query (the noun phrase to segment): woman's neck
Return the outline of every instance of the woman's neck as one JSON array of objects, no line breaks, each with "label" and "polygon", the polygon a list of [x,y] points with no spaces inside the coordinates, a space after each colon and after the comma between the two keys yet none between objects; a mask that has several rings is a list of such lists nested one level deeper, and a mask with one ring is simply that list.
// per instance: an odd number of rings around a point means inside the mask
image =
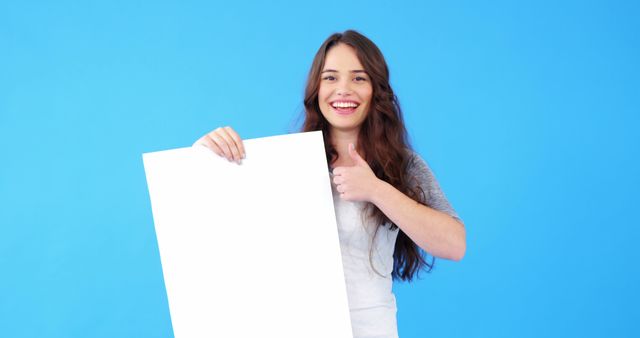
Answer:
[{"label": "woman's neck", "polygon": [[331,167],[344,166],[352,166],[354,165],[353,161],[349,155],[348,148],[349,144],[353,143],[357,151],[358,139],[358,130],[350,131],[342,131],[334,129],[331,132],[331,142],[338,154],[338,158],[331,164]]}]

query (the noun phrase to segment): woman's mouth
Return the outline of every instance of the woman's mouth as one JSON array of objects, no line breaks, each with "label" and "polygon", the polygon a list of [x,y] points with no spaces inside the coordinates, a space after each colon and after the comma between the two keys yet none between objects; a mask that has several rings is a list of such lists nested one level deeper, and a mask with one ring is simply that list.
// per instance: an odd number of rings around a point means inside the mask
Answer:
[{"label": "woman's mouth", "polygon": [[352,113],[356,110],[359,105],[360,104],[354,101],[335,101],[330,103],[330,105],[336,113],[340,114],[341,115],[347,115]]}]

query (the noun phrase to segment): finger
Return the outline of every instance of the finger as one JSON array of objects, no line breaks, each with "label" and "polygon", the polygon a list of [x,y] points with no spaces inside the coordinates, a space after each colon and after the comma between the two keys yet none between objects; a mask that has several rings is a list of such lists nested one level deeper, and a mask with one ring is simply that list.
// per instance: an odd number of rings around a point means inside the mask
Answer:
[{"label": "finger", "polygon": [[332,171],[333,175],[336,176],[342,175],[344,172],[344,167],[335,167]]},{"label": "finger", "polygon": [[245,158],[246,156],[245,149],[241,138],[237,132],[230,127],[228,126],[224,128],[228,134],[229,134],[234,141],[239,150],[241,158]]},{"label": "finger", "polygon": [[233,156],[233,160],[236,162],[239,162],[241,158],[240,152],[236,143],[226,130],[225,128],[219,128],[219,133],[218,133],[227,143]]},{"label": "finger", "polygon": [[342,184],[344,181],[344,177],[340,176],[334,176],[333,182],[337,185]]},{"label": "finger", "polygon": [[208,138],[213,142],[221,149],[223,153],[225,158],[230,161],[233,159],[233,155],[231,150],[227,142],[219,133],[219,129],[217,129],[217,130],[207,135]]},{"label": "finger", "polygon": [[208,137],[206,136],[202,138],[197,142],[200,145],[205,147],[212,151],[219,156],[224,157],[224,154],[221,148]]},{"label": "finger", "polygon": [[341,193],[344,193],[345,189],[345,186],[343,185],[337,185],[336,188],[337,191]]},{"label": "finger", "polygon": [[355,149],[355,147],[353,143],[350,143],[348,147],[348,151],[350,156],[355,162],[357,164],[366,164],[366,162],[358,153]]}]

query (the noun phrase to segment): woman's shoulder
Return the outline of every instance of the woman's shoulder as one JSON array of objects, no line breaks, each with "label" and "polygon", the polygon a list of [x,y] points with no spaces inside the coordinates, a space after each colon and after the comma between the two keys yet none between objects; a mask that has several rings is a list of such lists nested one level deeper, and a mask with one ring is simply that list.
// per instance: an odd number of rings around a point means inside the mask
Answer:
[{"label": "woman's shoulder", "polygon": [[407,181],[410,186],[418,186],[424,191],[440,190],[438,182],[433,172],[428,164],[420,154],[411,149],[406,149],[407,158],[406,163],[406,168],[405,172],[407,176]]},{"label": "woman's shoulder", "polygon": [[426,161],[416,152],[410,149],[407,149],[407,171],[409,185],[413,187],[417,186],[423,191],[424,195],[420,201],[433,208],[444,212],[462,222],[457,214],[447,199],[432,171]]},{"label": "woman's shoulder", "polygon": [[407,174],[411,175],[415,175],[421,173],[432,173],[426,161],[416,152],[412,149],[408,148],[405,148],[406,164],[406,170]]}]

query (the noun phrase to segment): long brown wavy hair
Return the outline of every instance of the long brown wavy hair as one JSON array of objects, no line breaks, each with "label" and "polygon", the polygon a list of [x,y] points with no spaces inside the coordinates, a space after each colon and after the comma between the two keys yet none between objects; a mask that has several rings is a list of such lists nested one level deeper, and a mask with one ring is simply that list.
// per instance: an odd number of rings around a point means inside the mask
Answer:
[{"label": "long brown wavy hair", "polygon": [[[407,169],[410,159],[410,148],[399,102],[390,85],[388,67],[380,50],[373,42],[363,35],[353,30],[348,30],[342,33],[335,33],[328,37],[320,47],[315,56],[309,72],[304,95],[305,116],[302,131],[313,131],[322,130],[328,164],[333,163],[339,156],[331,140],[331,131],[330,124],[321,113],[318,100],[321,73],[327,53],[331,48],[341,43],[353,47],[357,56],[365,71],[369,75],[373,89],[371,106],[366,118],[360,128],[357,147],[377,177],[385,181],[418,202],[424,197],[424,191],[418,187],[410,187]],[[399,228],[394,251],[394,263],[392,278],[411,281],[418,271],[426,267],[430,272],[436,257],[428,264],[423,251]],[[389,223],[392,229],[398,228],[374,204],[368,203],[365,214],[375,220],[379,228]]]}]

